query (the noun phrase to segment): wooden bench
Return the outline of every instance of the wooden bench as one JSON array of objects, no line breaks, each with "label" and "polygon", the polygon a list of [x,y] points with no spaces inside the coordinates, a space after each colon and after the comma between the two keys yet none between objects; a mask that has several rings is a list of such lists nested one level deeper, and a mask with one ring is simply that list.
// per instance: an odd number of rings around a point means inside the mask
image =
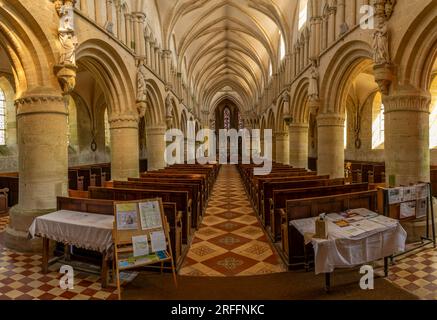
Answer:
[{"label": "wooden bench", "polygon": [[[66,197],[57,197],[57,210],[65,210],[83,212],[106,215],[114,215],[114,201],[110,200],[87,199]],[[177,211],[175,203],[168,203],[163,203],[164,212],[168,222],[169,226],[172,249],[175,256],[175,260],[178,261],[181,259],[182,251],[182,212]]]},{"label": "wooden bench", "polygon": [[286,209],[281,211],[282,222],[281,227],[282,239],[281,246],[282,252],[291,270],[304,264],[304,247],[303,238],[295,228],[290,225],[290,221],[295,220],[316,217],[323,213],[336,213],[351,209],[365,208],[377,212],[377,190],[354,193],[344,194],[321,197],[307,199],[289,200],[286,203]]},{"label": "wooden bench", "polygon": [[96,199],[120,201],[126,201],[148,199],[161,198],[163,202],[172,203],[176,203],[178,211],[182,212],[182,220],[183,224],[182,229],[182,236],[183,244],[188,244],[192,234],[191,222],[192,210],[192,202],[188,196],[188,192],[184,191],[156,190],[125,189],[124,189],[92,187],[89,188],[89,195],[90,199]]},{"label": "wooden bench", "polygon": [[127,181],[113,181],[113,187],[119,189],[131,189],[152,190],[156,189],[160,190],[183,191],[187,191],[193,207],[191,223],[192,221],[192,228],[198,229],[201,219],[202,211],[201,202],[201,198],[198,185],[194,184],[180,183],[166,183],[160,182],[154,183]]},{"label": "wooden bench", "polygon": [[272,236],[275,241],[279,241],[281,237],[281,209],[285,209],[287,201],[292,200],[304,199],[335,195],[368,191],[369,187],[367,183],[363,184],[358,184],[334,186],[328,186],[308,188],[304,188],[281,190],[273,190],[273,197],[269,199],[270,205],[270,217],[271,221],[270,225],[271,227],[270,231]]},{"label": "wooden bench", "polygon": [[8,195],[9,189],[5,188],[4,189],[0,189],[0,215],[8,213],[9,209],[8,200]]}]

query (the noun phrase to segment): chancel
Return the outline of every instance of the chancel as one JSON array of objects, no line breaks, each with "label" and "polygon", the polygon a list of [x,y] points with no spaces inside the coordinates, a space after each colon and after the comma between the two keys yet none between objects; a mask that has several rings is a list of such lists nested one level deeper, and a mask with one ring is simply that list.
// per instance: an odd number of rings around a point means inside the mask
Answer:
[{"label": "chancel", "polygon": [[[437,190],[437,0],[63,0],[0,0],[0,300],[309,300],[437,300],[437,258],[434,200]],[[205,306],[176,304],[173,313],[206,317],[210,311]],[[222,312],[243,312],[228,306]]]}]

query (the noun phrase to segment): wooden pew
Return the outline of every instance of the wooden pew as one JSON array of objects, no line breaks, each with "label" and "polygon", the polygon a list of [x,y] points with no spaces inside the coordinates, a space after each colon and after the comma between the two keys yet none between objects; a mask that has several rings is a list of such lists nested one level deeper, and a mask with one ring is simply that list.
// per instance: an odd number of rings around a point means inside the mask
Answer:
[{"label": "wooden pew", "polygon": [[0,189],[8,189],[8,207],[10,208],[18,204],[19,198],[19,178],[18,173],[4,173],[0,174]]},{"label": "wooden pew", "polygon": [[[108,200],[87,199],[66,197],[57,197],[57,210],[66,210],[106,215],[114,215],[113,211],[114,201]],[[175,254],[175,260],[180,262],[182,250],[182,213],[177,211],[175,203],[163,203],[164,212],[170,227],[170,236],[173,253]]]},{"label": "wooden pew", "polygon": [[188,245],[192,234],[191,222],[192,212],[192,203],[188,196],[188,192],[184,191],[156,190],[125,189],[124,189],[92,187],[89,188],[89,195],[90,199],[98,199],[107,200],[124,201],[139,200],[146,199],[161,198],[163,202],[176,203],[177,207],[177,210],[182,212],[182,219],[183,223],[182,234],[183,243]]},{"label": "wooden pew", "polygon": [[129,189],[152,190],[156,189],[161,190],[184,191],[188,192],[189,199],[193,205],[192,218],[191,220],[192,224],[192,228],[196,229],[199,227],[201,219],[201,207],[200,194],[199,190],[198,185],[194,184],[171,183],[167,183],[161,182],[154,183],[127,181],[113,181],[113,188],[120,189]]},{"label": "wooden pew", "polygon": [[308,188],[281,190],[273,190],[273,196],[270,200],[270,204],[271,232],[272,237],[275,241],[279,241],[281,236],[281,209],[285,209],[287,201],[292,200],[304,199],[335,195],[368,191],[369,187],[367,183],[362,184],[356,184],[336,186],[328,186]]},{"label": "wooden pew", "polygon": [[291,270],[303,264],[304,260],[304,247],[303,236],[289,223],[293,220],[303,219],[317,216],[323,213],[331,213],[340,212],[351,209],[365,208],[377,212],[377,190],[361,192],[305,199],[295,200],[288,200],[286,204],[286,210],[282,210],[282,223],[281,227],[282,237],[282,252],[285,257]]},{"label": "wooden pew", "polygon": [[270,226],[271,221],[275,218],[271,216],[271,204],[273,197],[273,192],[279,190],[283,190],[311,188],[331,186],[338,186],[345,185],[344,179],[327,179],[305,180],[300,180],[297,179],[293,181],[287,180],[288,181],[280,180],[269,180],[265,181],[262,185],[262,189],[260,193],[262,194],[261,205],[262,215],[264,226]]},{"label": "wooden pew", "polygon": [[9,189],[5,188],[4,189],[0,189],[0,215],[8,213],[9,209],[8,200],[8,195]]}]

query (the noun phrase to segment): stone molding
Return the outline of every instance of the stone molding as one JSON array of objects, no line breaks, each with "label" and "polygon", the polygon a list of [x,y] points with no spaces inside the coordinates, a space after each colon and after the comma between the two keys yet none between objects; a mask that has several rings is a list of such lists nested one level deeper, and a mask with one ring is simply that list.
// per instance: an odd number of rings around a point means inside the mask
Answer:
[{"label": "stone molding", "polygon": [[345,120],[345,116],[343,115],[332,113],[334,114],[322,114],[318,115],[317,120],[317,126],[320,127],[344,127]]},{"label": "stone molding", "polygon": [[158,127],[150,127],[146,128],[146,134],[149,135],[162,135],[162,136],[166,133],[167,129],[167,127],[165,126],[160,126]]},{"label": "stone molding", "polygon": [[297,131],[302,129],[303,130],[308,130],[309,128],[309,124],[305,123],[294,123],[290,125],[289,128],[290,131]]},{"label": "stone molding", "polygon": [[131,115],[115,115],[117,116],[113,116],[109,119],[110,129],[121,129],[125,128],[138,129],[138,117]]},{"label": "stone molding", "polygon": [[276,131],[274,134],[276,138],[285,138],[289,136],[287,135],[289,135],[287,131]]},{"label": "stone molding", "polygon": [[396,112],[413,112],[430,113],[430,108],[431,98],[430,94],[418,89],[411,87],[402,88],[393,94],[389,96],[385,96],[383,100],[385,107],[385,114]]}]

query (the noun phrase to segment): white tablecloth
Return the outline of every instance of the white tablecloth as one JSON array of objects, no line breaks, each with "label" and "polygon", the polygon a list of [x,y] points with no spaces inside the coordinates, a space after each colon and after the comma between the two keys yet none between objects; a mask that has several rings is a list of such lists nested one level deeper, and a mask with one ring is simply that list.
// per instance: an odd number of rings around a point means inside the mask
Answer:
[{"label": "white tablecloth", "polygon": [[113,245],[112,233],[114,221],[114,216],[103,215],[62,210],[46,215],[38,217],[34,220],[29,230],[30,236],[33,238],[37,236],[44,237],[66,244],[89,250],[97,251],[103,253],[109,250]]},{"label": "white tablecloth", "polygon": [[[314,239],[310,240],[314,248],[315,258],[315,270],[316,274],[327,273],[331,273],[337,268],[348,268],[363,265],[405,251],[405,246],[407,237],[407,233],[399,223],[390,227],[384,226],[379,230],[372,232],[368,232],[356,237],[350,238],[339,237],[335,232],[329,232],[329,230],[334,230],[336,226],[334,226],[332,222],[328,222],[328,240]],[[290,222],[302,235],[315,234],[315,222],[316,218],[310,218],[308,219],[295,220]]]}]

